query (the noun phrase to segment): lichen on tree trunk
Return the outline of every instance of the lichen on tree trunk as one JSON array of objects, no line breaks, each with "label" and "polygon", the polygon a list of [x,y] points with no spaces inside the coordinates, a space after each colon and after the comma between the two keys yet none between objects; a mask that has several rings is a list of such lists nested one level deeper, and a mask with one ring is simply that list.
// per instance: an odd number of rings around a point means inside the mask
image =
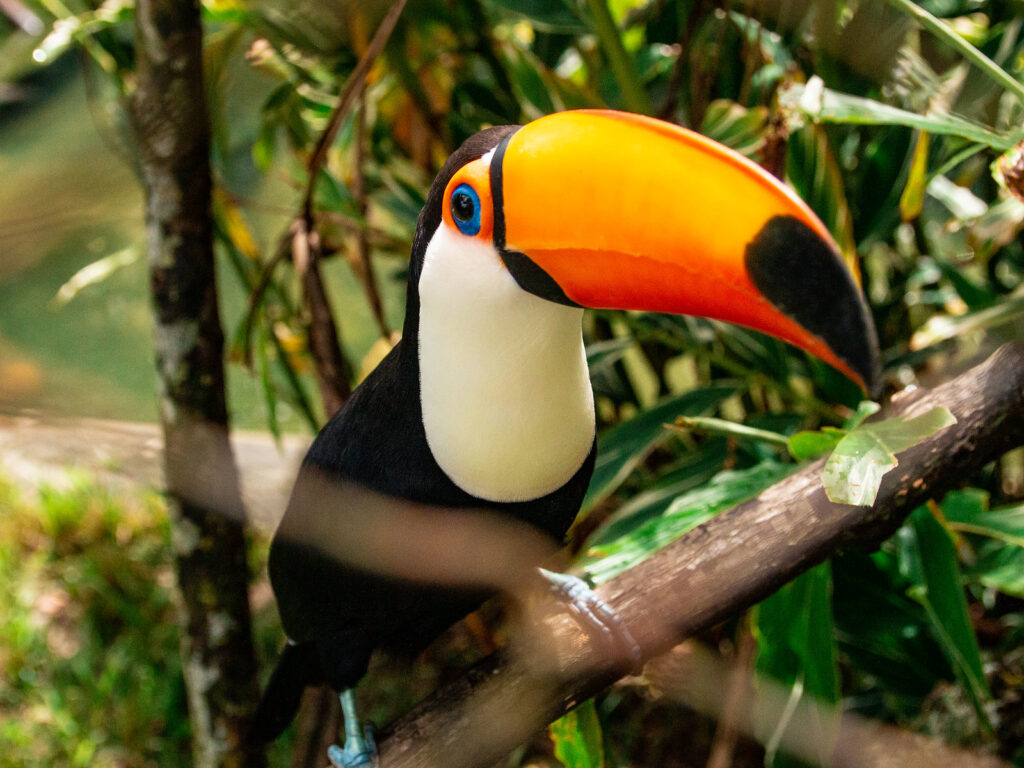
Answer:
[{"label": "lichen on tree trunk", "polygon": [[209,134],[202,66],[202,34],[198,4],[192,0],[139,0],[136,5],[137,79],[131,101],[132,124],[146,196],[147,247],[154,312],[154,333],[160,410],[165,442],[164,468],[184,626],[182,650],[197,767],[262,765],[262,753],[244,744],[249,713],[257,696],[247,588],[247,568],[239,486],[228,437],[228,420],[224,389],[223,341],[216,296],[210,199]]}]

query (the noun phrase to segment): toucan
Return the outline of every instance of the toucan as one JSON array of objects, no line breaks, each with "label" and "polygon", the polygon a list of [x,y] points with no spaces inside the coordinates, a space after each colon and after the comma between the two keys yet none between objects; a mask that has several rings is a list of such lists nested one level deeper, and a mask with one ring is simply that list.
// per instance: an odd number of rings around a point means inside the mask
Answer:
[{"label": "toucan", "polygon": [[[374,748],[356,724],[351,689],[362,678],[375,649],[413,655],[487,598],[487,589],[424,583],[339,559],[320,541],[346,518],[359,519],[364,494],[328,494],[329,485],[362,489],[426,510],[485,511],[561,541],[577,514],[595,464],[595,409],[582,333],[583,308],[657,311],[715,318],[762,331],[812,353],[870,391],[878,384],[879,358],[873,322],[857,282],[825,226],[792,191],[748,159],[692,131],[644,116],[602,109],[559,112],[520,126],[489,127],[466,140],[448,159],[430,188],[413,237],[403,337],[314,439],[270,549],[268,569],[287,641],[253,723],[260,740],[274,739],[293,719],[304,687],[328,682],[341,695],[347,734],[344,748],[333,747],[330,757],[339,768],[367,764]],[[427,512],[442,544],[461,518]],[[409,528],[376,532],[381,547],[415,534]],[[599,606],[589,613],[627,636],[611,614]]]}]

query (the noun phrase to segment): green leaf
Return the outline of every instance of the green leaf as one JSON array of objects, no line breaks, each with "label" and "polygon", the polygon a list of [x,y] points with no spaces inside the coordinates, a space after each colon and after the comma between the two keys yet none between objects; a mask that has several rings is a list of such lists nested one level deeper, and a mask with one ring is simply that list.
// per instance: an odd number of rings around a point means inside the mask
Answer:
[{"label": "green leaf", "polygon": [[998,297],[994,292],[977,284],[967,277],[959,267],[933,255],[933,260],[945,276],[952,284],[957,293],[971,311],[979,311],[994,306]]},{"label": "green leaf", "polygon": [[843,429],[847,431],[852,430],[860,425],[868,418],[881,410],[881,404],[870,400],[866,400],[859,403],[855,412],[848,417],[844,422]]},{"label": "green leaf", "polygon": [[908,560],[908,569],[916,585],[910,594],[925,607],[931,628],[954,670],[957,677],[973,704],[980,722],[991,731],[984,705],[992,698],[983,671],[979,648],[969,616],[955,546],[948,532],[926,507],[919,507],[910,517],[910,526],[901,531],[904,547],[902,551]]},{"label": "green leaf", "polygon": [[746,108],[730,100],[718,99],[709,104],[700,128],[699,132],[740,153],[751,159],[756,159],[756,155],[763,143],[768,121],[768,111],[766,107]]},{"label": "green leaf", "polygon": [[598,546],[612,542],[653,518],[660,516],[682,494],[705,485],[717,474],[725,469],[725,464],[730,455],[726,438],[716,437],[706,441],[699,450],[688,452],[680,462],[660,477],[653,486],[649,486],[618,508],[590,539],[590,546]]},{"label": "green leaf", "polygon": [[591,377],[602,373],[621,359],[635,341],[630,337],[619,337],[589,344],[586,348],[587,362]]},{"label": "green leaf", "polygon": [[[1024,504],[999,508],[988,511],[977,509],[967,512],[961,503],[954,504],[944,500],[942,509],[952,527],[960,531],[987,536],[1017,547],[1024,547]],[[957,501],[965,496],[967,492],[961,492]],[[982,494],[976,490],[974,494]]]},{"label": "green leaf", "polygon": [[[755,613],[754,632],[758,640],[759,652],[756,667],[758,671],[793,687],[793,696],[810,696],[823,702],[838,703],[840,691],[835,632],[831,601],[832,581],[830,564],[824,563],[804,573],[758,605]],[[769,734],[762,734],[767,751],[766,764],[776,766],[795,764],[788,759],[780,760],[774,752],[791,723],[781,711],[778,722],[770,724],[774,730]],[[834,734],[834,722],[801,723],[817,731],[814,741],[822,751],[820,765],[828,764],[832,746],[830,734]],[[813,716],[826,710],[810,709]]]},{"label": "green leaf", "polygon": [[506,13],[528,20],[536,29],[548,32],[563,32],[576,34],[586,32],[587,28],[579,16],[565,0],[489,0],[490,4]]},{"label": "green leaf", "polygon": [[594,702],[590,699],[551,724],[548,731],[554,746],[555,755],[565,768],[603,768],[605,762],[601,727]]},{"label": "green leaf", "polygon": [[677,497],[659,517],[652,519],[610,543],[603,543],[587,551],[585,571],[596,582],[603,582],[628,569],[715,515],[751,498],[796,470],[796,465],[766,461],[748,469],[721,472],[706,486]]},{"label": "green leaf", "polygon": [[901,195],[899,204],[902,221],[912,221],[920,215],[923,206],[927,181],[927,162],[930,143],[928,133],[923,131],[918,134],[915,146],[907,182]]},{"label": "green leaf", "polygon": [[840,650],[857,674],[869,677],[857,687],[853,697],[870,699],[876,703],[867,705],[865,714],[888,712],[910,719],[919,715],[922,703],[941,681],[950,679],[951,670],[945,657],[928,628],[928,619],[922,606],[907,595],[911,584],[899,569],[895,555],[885,548],[869,555],[859,550],[848,550],[832,560],[833,586],[833,606]]},{"label": "green leaf", "polygon": [[1024,598],[1024,548],[1005,545],[999,542],[991,541],[978,548],[976,562],[970,570],[971,576],[985,586],[1019,598]]},{"label": "green leaf", "polygon": [[739,385],[716,385],[670,398],[653,408],[640,414],[628,421],[613,427],[601,434],[598,439],[596,467],[581,509],[588,510],[615,490],[653,449],[670,438],[673,433],[664,427],[666,422],[671,422],[680,415],[696,416],[707,412],[723,400],[737,393]]},{"label": "green leaf", "polygon": [[836,503],[863,505],[873,504],[883,476],[898,464],[895,454],[918,443],[941,429],[956,423],[955,417],[945,408],[936,408],[911,420],[900,417],[863,425],[852,431],[841,440],[824,467],[823,480],[829,499]]},{"label": "green leaf", "polygon": [[854,237],[852,219],[848,204],[842,170],[837,161],[826,131],[820,126],[812,125],[793,132],[789,138],[785,160],[785,172],[788,180],[826,225],[840,246],[845,262],[856,276],[859,267],[856,257],[856,241]]},{"label": "green leaf", "polygon": [[934,134],[956,136],[1000,150],[1008,149],[1015,144],[1015,136],[998,133],[980,124],[953,115],[934,113],[917,114],[870,99],[836,92],[822,86],[820,79],[813,78],[806,84],[793,84],[780,90],[780,103],[784,108],[817,122],[857,125],[896,125],[914,128]]},{"label": "green leaf", "polygon": [[260,383],[265,405],[267,409],[267,425],[276,443],[280,446],[282,437],[280,428],[277,404],[277,393],[272,380],[270,362],[267,349],[270,345],[266,328],[260,323],[257,327],[257,341],[255,347],[259,371]]},{"label": "green leaf", "polygon": [[679,416],[674,425],[665,425],[671,428],[682,432],[695,431],[701,431],[714,434],[721,434],[737,438],[757,440],[780,445],[787,445],[787,438],[783,435],[776,432],[751,427],[724,419],[709,417],[695,417]]},{"label": "green leaf", "polygon": [[791,454],[798,462],[815,457],[833,450],[847,433],[847,431],[831,427],[826,427],[819,431],[800,431],[788,438],[787,446]]},{"label": "green leaf", "polygon": [[921,350],[952,338],[982,330],[991,330],[1007,324],[1024,320],[1024,295],[1006,299],[991,307],[959,316],[939,315],[934,316],[911,337],[910,346],[911,350]]}]

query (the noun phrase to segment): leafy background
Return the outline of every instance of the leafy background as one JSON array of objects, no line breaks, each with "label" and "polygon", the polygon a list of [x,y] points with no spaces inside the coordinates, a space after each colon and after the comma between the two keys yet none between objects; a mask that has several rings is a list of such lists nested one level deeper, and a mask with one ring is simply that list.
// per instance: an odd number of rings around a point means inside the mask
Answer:
[{"label": "leafy background", "polygon": [[[705,0],[412,0],[370,73],[365,97],[346,119],[316,180],[314,203],[345,354],[361,376],[380,359],[400,322],[409,244],[430,178],[454,146],[485,125],[523,122],[558,109],[605,106],[648,113],[700,130],[782,175],[820,215],[860,274],[879,330],[888,390],[940,382],[1024,328],[1024,204],[1010,195],[999,167],[1012,167],[1024,123],[1022,8],[1018,2],[971,0],[767,0],[751,3]],[[153,419],[140,209],[122,103],[132,87],[132,6],[122,1],[7,0],[0,23],[0,162],[8,180],[0,191],[0,376],[3,408],[133,419]],[[806,697],[1024,765],[1024,456],[1017,450],[963,483],[966,488],[915,512],[897,534],[874,551],[847,550],[697,641]],[[0,765],[177,765],[189,741],[172,601],[168,525],[157,498],[118,498],[93,478],[76,476],[37,490],[0,486]],[[796,432],[839,427],[856,415],[861,393],[834,371],[770,338],[710,321],[648,314],[593,312],[584,324],[601,430],[599,466],[570,543],[590,577],[604,580],[716,513],[758,493],[797,466],[783,443]],[[235,422],[276,434],[314,430],[323,419],[312,378],[297,280],[287,259],[274,259],[306,184],[306,163],[346,80],[388,7],[388,2],[203,1],[217,191],[215,209]],[[511,755],[507,765],[686,766],[706,764],[715,736],[715,722],[636,680],[618,686]],[[471,632],[457,629],[409,675],[381,664],[359,695],[380,722],[401,711],[480,649]],[[777,748],[791,724],[781,714],[734,748],[733,765],[790,765],[798,762]],[[252,563],[259,649],[268,664],[281,638],[262,572],[266,537],[255,534]],[[770,433],[778,439],[719,429],[665,427],[679,416],[714,417]],[[288,763],[287,738],[271,754],[275,765]],[[376,286],[365,278],[368,253]]]}]

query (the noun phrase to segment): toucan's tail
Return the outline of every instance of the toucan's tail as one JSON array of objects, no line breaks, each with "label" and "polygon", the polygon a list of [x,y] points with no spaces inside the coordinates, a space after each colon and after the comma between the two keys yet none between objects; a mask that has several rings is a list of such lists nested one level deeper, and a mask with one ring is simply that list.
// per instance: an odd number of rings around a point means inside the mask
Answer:
[{"label": "toucan's tail", "polygon": [[283,650],[265,690],[250,727],[248,740],[255,744],[267,743],[277,738],[293,720],[299,708],[305,687],[322,683],[324,678],[315,644],[311,642],[297,643],[289,642]]}]

